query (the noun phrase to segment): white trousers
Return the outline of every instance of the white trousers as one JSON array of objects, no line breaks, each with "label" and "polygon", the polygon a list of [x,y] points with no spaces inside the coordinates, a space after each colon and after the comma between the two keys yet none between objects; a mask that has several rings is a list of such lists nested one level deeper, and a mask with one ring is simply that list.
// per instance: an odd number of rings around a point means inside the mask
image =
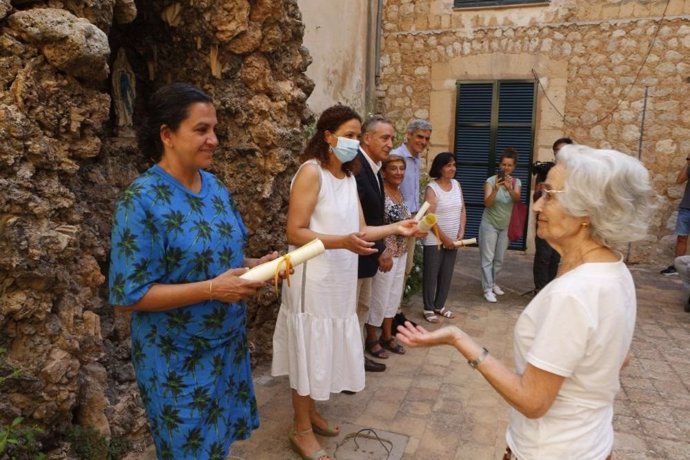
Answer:
[{"label": "white trousers", "polygon": [[368,316],[366,322],[368,324],[377,327],[381,326],[385,318],[393,318],[399,308],[405,276],[406,256],[393,257],[393,266],[391,270],[387,272],[378,271],[372,280],[371,293]]}]

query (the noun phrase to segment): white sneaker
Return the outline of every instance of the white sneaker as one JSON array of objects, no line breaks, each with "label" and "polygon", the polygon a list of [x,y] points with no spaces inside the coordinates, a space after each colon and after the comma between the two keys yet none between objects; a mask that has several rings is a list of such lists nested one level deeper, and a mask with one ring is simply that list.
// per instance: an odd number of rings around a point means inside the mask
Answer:
[{"label": "white sneaker", "polygon": [[505,292],[497,285],[495,283],[492,289],[494,294],[501,296],[505,294]]},{"label": "white sneaker", "polygon": [[488,302],[495,303],[497,302],[496,296],[492,290],[489,289],[484,292],[484,297]]}]

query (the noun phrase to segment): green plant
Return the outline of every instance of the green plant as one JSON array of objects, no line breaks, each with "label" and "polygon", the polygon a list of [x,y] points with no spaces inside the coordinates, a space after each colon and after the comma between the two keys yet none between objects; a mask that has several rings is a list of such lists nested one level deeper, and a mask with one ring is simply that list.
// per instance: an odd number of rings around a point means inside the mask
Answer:
[{"label": "green plant", "polygon": [[404,288],[403,299],[405,303],[409,302],[410,298],[422,290],[423,274],[423,250],[418,240],[414,247],[413,264],[409,275],[406,280],[406,284]]},{"label": "green plant", "polygon": [[0,458],[44,460],[46,457],[41,451],[42,445],[38,437],[44,431],[36,426],[31,426],[23,425],[23,417],[15,417],[9,425],[0,425]]},{"label": "green plant", "polygon": [[131,442],[125,438],[118,436],[113,436],[110,441],[108,449],[108,460],[118,460],[125,456],[125,454],[131,450],[132,446]]},{"label": "green plant", "polygon": [[109,440],[92,427],[73,425],[67,432],[67,438],[71,445],[73,451],[77,458],[85,460],[99,459],[118,460],[124,456],[131,448],[131,444],[127,439],[118,436],[114,436]]},{"label": "green plant", "polygon": [[[21,417],[16,417],[8,424],[0,424],[0,458],[21,459],[28,458],[41,460],[46,457],[40,452],[42,446],[38,436],[44,431],[36,426],[28,426],[23,423],[24,419]],[[6,349],[0,347],[0,371],[4,372],[10,370],[7,375],[0,375],[0,385],[19,376],[23,370],[16,368],[12,368],[2,357],[6,354]]]},{"label": "green plant", "polygon": [[316,122],[315,120],[310,123],[302,126],[302,134],[304,142],[304,146],[307,146],[306,145],[311,138],[316,132]]},{"label": "green plant", "polygon": [[[21,374],[21,369],[14,368],[10,374],[4,376],[0,376],[0,384],[4,383],[7,380],[17,377]],[[4,370],[5,367],[9,367],[4,359],[0,362],[0,368]],[[0,358],[6,353],[6,349],[1,347],[0,348]]]},{"label": "green plant", "polygon": [[67,432],[67,438],[71,445],[72,449],[78,458],[83,460],[92,459],[105,459],[108,452],[108,441],[103,435],[93,428],[74,425]]},{"label": "green plant", "polygon": [[[421,292],[423,280],[423,251],[421,245],[421,240],[417,240],[414,247],[413,264],[409,275],[406,280],[403,295],[403,300],[407,303],[413,295]],[[424,194],[430,179],[427,173],[421,170],[420,175],[420,191],[419,202],[424,203]]]}]

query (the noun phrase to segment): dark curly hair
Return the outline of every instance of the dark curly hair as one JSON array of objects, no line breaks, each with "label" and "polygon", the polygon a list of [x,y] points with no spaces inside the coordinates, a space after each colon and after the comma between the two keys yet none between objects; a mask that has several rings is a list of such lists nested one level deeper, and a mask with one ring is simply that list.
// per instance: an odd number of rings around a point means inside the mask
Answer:
[{"label": "dark curly hair", "polygon": [[141,116],[137,130],[137,140],[140,151],[155,163],[161,160],[164,149],[160,136],[160,128],[164,125],[176,132],[180,125],[189,115],[189,107],[195,103],[212,103],[212,98],[200,89],[190,84],[184,83],[172,83],[158,89],[149,100],[145,115]]},{"label": "dark curly hair", "polygon": [[[316,125],[316,131],[309,141],[303,153],[300,158],[301,162],[314,158],[325,168],[329,162],[329,151],[330,147],[325,138],[325,130],[333,133],[343,124],[351,120],[355,119],[362,123],[360,115],[351,108],[345,105],[337,104],[326,109],[319,118]],[[347,175],[356,174],[359,169],[359,163],[357,159],[344,163],[341,168]]]}]

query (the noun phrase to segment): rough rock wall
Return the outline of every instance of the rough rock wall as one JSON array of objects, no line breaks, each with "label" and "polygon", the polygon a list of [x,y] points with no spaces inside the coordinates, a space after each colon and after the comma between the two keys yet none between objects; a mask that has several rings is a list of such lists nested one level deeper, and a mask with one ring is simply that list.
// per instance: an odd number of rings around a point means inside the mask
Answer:
[{"label": "rough rock wall", "polygon": [[[185,80],[203,88],[214,97],[219,121],[219,147],[213,169],[228,185],[251,233],[247,253],[251,256],[284,249],[284,221],[289,183],[302,145],[301,126],[312,118],[304,102],[314,86],[304,73],[311,59],[302,45],[303,28],[296,0],[182,0],[178,1],[88,0],[0,1],[0,189],[0,347],[7,350],[0,357],[0,378],[15,368],[21,369],[20,376],[0,382],[0,425],[18,416],[47,430],[42,442],[53,458],[68,457],[63,434],[73,424],[92,426],[107,436],[120,435],[145,444],[147,431],[129,357],[129,316],[114,313],[108,305],[106,287],[111,216],[119,192],[148,165],[132,139],[118,136],[108,75],[118,50],[123,47],[136,77],[136,107],[162,83]],[[274,293],[267,292],[249,306],[250,337],[260,360],[270,349],[270,339],[277,308]]]},{"label": "rough rock wall", "polygon": [[[551,158],[550,143],[562,135],[571,135],[577,142],[602,147],[611,147],[634,154],[638,151],[645,87],[649,87],[642,159],[651,172],[657,190],[661,197],[661,207],[652,222],[650,239],[633,245],[632,259],[665,265],[672,259],[675,217],[683,186],[675,185],[675,177],[690,152],[690,116],[686,110],[690,71],[690,1],[610,0],[555,0],[544,6],[517,6],[513,8],[454,9],[452,0],[390,0],[385,3],[383,48],[381,58],[382,76],[378,91],[383,110],[390,116],[405,123],[413,117],[431,117],[432,121],[449,120],[442,130],[433,130],[439,151],[453,146],[455,80],[519,78],[533,79],[530,68],[539,69],[540,82],[550,97],[548,101],[542,88],[538,91],[537,104],[543,115],[536,121],[545,160]],[[564,109],[565,123],[551,106],[551,102]],[[565,68],[563,75],[556,76],[548,70],[557,66]],[[526,61],[526,72],[517,74],[518,60]]]}]

